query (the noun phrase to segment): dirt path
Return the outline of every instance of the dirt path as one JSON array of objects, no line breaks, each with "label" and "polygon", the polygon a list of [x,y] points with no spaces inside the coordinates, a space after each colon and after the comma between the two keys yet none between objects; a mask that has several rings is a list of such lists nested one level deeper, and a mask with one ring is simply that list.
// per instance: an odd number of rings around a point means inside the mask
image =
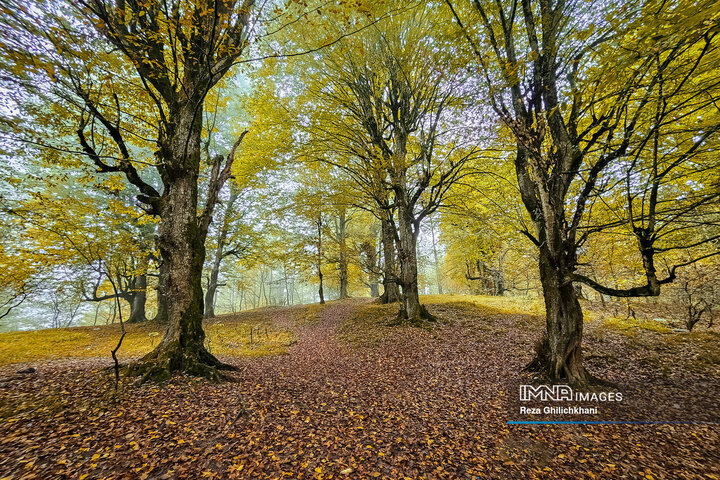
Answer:
[{"label": "dirt path", "polygon": [[[327,479],[331,478],[442,479],[602,478],[707,479],[720,478],[718,428],[677,426],[584,426],[508,427],[510,378],[517,377],[536,332],[509,315],[489,315],[450,305],[437,305],[432,312],[454,321],[429,329],[388,329],[388,336],[374,345],[351,346],[339,338],[340,329],[357,311],[368,307],[365,299],[328,303],[320,312],[320,321],[296,325],[291,310],[276,309],[270,314],[278,326],[294,329],[298,340],[288,354],[274,357],[228,359],[240,367],[237,383],[211,384],[178,378],[162,389],[149,385],[127,388],[120,403],[98,409],[98,384],[87,371],[57,372],[52,379],[61,389],[48,390],[38,405],[0,425],[0,478],[97,478],[168,478]],[[49,375],[15,388],[49,389]]]}]

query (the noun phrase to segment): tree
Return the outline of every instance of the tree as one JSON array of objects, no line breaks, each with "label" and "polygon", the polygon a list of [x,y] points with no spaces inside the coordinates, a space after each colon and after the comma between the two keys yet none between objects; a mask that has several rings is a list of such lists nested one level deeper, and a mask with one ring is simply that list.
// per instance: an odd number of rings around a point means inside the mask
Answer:
[{"label": "tree", "polygon": [[332,232],[331,239],[337,244],[338,252],[337,260],[339,279],[339,299],[349,298],[348,287],[348,269],[349,265],[348,238],[348,225],[351,219],[351,215],[348,215],[348,209],[346,204],[341,204],[336,207],[337,213],[332,220]]},{"label": "tree", "polygon": [[236,204],[241,192],[235,183],[231,181],[229,196],[225,203],[219,231],[218,230],[210,271],[208,276],[205,297],[205,308],[204,317],[209,318],[215,317],[215,306],[217,289],[222,286],[219,282],[220,271],[223,260],[230,256],[239,257],[245,255],[250,247],[250,239],[241,237],[237,232],[242,226],[236,210]]},{"label": "tree", "polygon": [[[14,33],[4,49],[16,59],[16,65],[35,65],[38,52],[41,65],[59,85],[55,89],[63,99],[79,108],[77,138],[84,154],[100,172],[120,172],[138,191],[137,200],[148,213],[159,217],[157,245],[167,277],[163,287],[168,298],[168,329],[159,345],[130,370],[150,378],[165,378],[173,371],[218,378],[217,368],[227,368],[205,350],[202,325],[203,305],[201,278],[205,254],[205,239],[219,192],[230,175],[235,152],[243,138],[242,133],[227,154],[213,158],[207,195],[202,211],[198,214],[198,196],[204,104],[208,94],[237,62],[248,43],[254,1],[189,2],[181,1],[150,3],[103,0],[80,1],[77,7],[61,4],[49,12],[31,14],[21,2],[16,5],[17,11],[28,13],[27,17],[13,16],[8,30]],[[154,109],[151,121],[155,137],[146,142],[154,151],[154,161],[146,161],[132,144],[138,142],[137,132],[128,127],[137,121],[131,116],[134,99],[117,86],[116,78],[103,82],[107,72],[117,72],[120,67],[132,72],[140,84],[133,87]],[[139,164],[148,165],[159,175],[161,189],[145,180],[138,169]],[[23,51],[21,47],[30,38],[36,39],[41,52]],[[116,66],[119,59],[95,53],[110,49],[120,54],[122,67]]]},{"label": "tree", "polygon": [[[538,249],[538,262],[546,310],[546,329],[530,368],[544,372],[552,380],[564,379],[581,385],[590,379],[582,363],[582,312],[574,283],[581,282],[605,294],[624,297],[659,295],[661,285],[671,282],[685,261],[668,267],[663,279],[656,269],[656,255],[673,246],[660,246],[658,218],[663,215],[666,225],[675,224],[688,209],[679,209],[675,214],[659,215],[657,211],[671,205],[659,199],[678,182],[665,182],[688,163],[708,153],[720,127],[716,121],[717,81],[708,75],[715,68],[718,33],[700,18],[684,16],[682,12],[699,7],[688,4],[672,5],[652,1],[620,8],[610,4],[585,5],[547,0],[513,0],[506,2],[474,2],[470,13],[445,0],[479,65],[478,69],[495,112],[515,139],[516,151],[514,162],[521,199],[535,227],[524,232]],[[630,225],[644,269],[644,285],[624,289],[607,287],[576,271],[584,243],[596,232]],[[611,221],[596,223],[592,206],[627,186],[625,213]],[[695,186],[697,205],[710,205],[718,193]],[[651,175],[642,207],[634,200],[642,173]],[[656,146],[667,140],[679,148],[669,161]],[[666,128],[680,119],[694,124],[692,129],[681,132]],[[690,249],[711,239],[703,236],[699,241],[676,246]],[[626,166],[628,181],[622,182],[616,172]],[[658,166],[645,171],[640,165],[654,164]],[[659,159],[668,160],[665,168],[652,158]],[[607,23],[601,19],[607,14],[613,19]],[[635,209],[643,210],[639,220]],[[658,32],[659,23],[667,26]]]},{"label": "tree", "polygon": [[[45,274],[35,272],[40,294],[47,292],[51,299],[53,327],[57,327],[62,310],[70,310],[74,319],[83,301],[101,302],[120,298],[126,301],[130,308],[129,320],[136,322],[145,321],[147,274],[151,252],[148,240],[154,229],[154,224],[146,218],[137,218],[135,209],[124,203],[120,191],[110,198],[99,194],[76,198],[74,188],[52,188],[43,176],[37,185],[45,188],[25,198],[16,199],[3,208],[4,213],[22,227],[18,237],[19,250],[16,254],[20,263],[34,265],[41,258]],[[96,277],[91,292],[87,291],[86,279]],[[23,285],[23,291],[30,295],[29,286]],[[97,210],[105,210],[105,215],[98,215]]]},{"label": "tree", "polygon": [[[402,289],[402,305],[399,317],[415,323],[432,316],[420,305],[418,288],[417,241],[422,221],[438,209],[448,188],[463,175],[463,166],[476,151],[471,147],[461,147],[456,144],[467,140],[460,135],[451,137],[452,127],[454,110],[459,104],[458,93],[464,80],[446,52],[431,35],[433,8],[429,7],[384,23],[366,34],[341,44],[323,57],[325,70],[309,89],[323,113],[316,114],[308,128],[316,158],[333,165],[351,178],[366,198],[371,199],[381,224],[386,271],[384,280],[399,284]],[[394,264],[393,244],[396,249],[400,267],[399,275],[390,270]],[[357,58],[357,51],[363,52],[362,61]],[[336,115],[338,108],[343,115]]]}]

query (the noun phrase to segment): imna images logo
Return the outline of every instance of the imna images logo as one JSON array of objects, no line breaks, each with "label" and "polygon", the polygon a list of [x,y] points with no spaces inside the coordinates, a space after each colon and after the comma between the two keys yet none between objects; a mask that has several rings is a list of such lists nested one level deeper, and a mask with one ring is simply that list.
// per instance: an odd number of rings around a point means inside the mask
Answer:
[{"label": "imna images logo", "polygon": [[622,401],[622,392],[576,392],[568,385],[520,385],[520,401],[538,401],[542,402],[553,401],[557,402],[566,401],[598,401],[603,402],[618,401]]}]

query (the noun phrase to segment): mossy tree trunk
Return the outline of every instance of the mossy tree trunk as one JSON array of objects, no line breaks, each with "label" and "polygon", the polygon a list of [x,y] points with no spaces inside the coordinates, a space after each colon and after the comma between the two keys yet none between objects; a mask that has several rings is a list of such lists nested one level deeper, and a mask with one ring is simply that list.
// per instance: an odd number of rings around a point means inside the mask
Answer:
[{"label": "mossy tree trunk", "polygon": [[204,216],[209,214],[207,205],[202,217],[198,217],[198,175],[200,163],[201,112],[192,108],[192,102],[188,102],[187,106],[176,113],[176,129],[165,138],[160,150],[163,157],[172,159],[163,173],[164,190],[160,202],[160,219],[157,244],[167,273],[167,282],[165,294],[169,300],[167,306],[168,326],[163,338],[156,348],[131,367],[132,371],[154,380],[167,379],[174,371],[216,379],[220,377],[217,369],[224,366],[207,351],[204,345],[205,335],[202,324],[204,309],[203,292],[201,283],[205,254],[205,241],[209,219],[203,223]]},{"label": "mossy tree trunk", "polygon": [[[401,309],[399,313],[399,319],[408,321],[413,324],[420,324],[424,320],[434,320],[433,316],[420,304],[418,282],[417,251],[417,240],[420,226],[420,222],[416,220],[414,212],[414,205],[406,200],[409,196],[403,188],[396,188],[396,201],[398,205],[398,226],[397,230],[398,252],[400,267],[400,281],[402,292],[401,303]],[[401,174],[399,184],[404,185],[404,175]]]},{"label": "mossy tree trunk", "polygon": [[[168,327],[162,340],[154,350],[130,367],[128,371],[161,381],[176,372],[213,378],[219,378],[218,369],[224,366],[204,348],[202,273],[205,256],[205,240],[219,192],[230,176],[235,151],[246,133],[241,134],[226,158],[219,155],[212,159],[204,208],[198,213],[198,182],[200,174],[201,139],[206,96],[237,62],[249,42],[248,26],[254,7],[254,0],[230,0],[179,10],[176,18],[170,20],[159,2],[117,2],[113,0],[89,0],[83,4],[82,14],[107,42],[131,62],[152,106],[158,123],[154,166],[162,181],[162,188],[144,180],[133,159],[133,151],[125,137],[128,125],[121,125],[121,104],[125,99],[116,94],[113,99],[118,111],[111,113],[80,84],[76,83],[76,93],[84,102],[77,134],[84,152],[102,172],[120,172],[139,190],[137,198],[146,212],[159,217],[157,245],[161,257],[158,320],[167,319]],[[88,116],[103,128],[117,148],[117,157],[110,164],[95,148],[94,136],[87,137]],[[168,55],[170,49],[178,55]]]}]

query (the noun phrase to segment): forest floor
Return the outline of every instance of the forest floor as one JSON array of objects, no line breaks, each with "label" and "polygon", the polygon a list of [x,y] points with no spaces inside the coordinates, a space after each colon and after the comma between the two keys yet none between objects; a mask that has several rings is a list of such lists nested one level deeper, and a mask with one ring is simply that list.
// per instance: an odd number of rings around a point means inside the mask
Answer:
[{"label": "forest floor", "polygon": [[[11,352],[23,352],[12,333],[0,341],[0,399],[0,478],[23,479],[175,478],[320,479],[526,479],[535,478],[602,479],[720,479],[720,426],[711,424],[720,420],[720,335],[714,332],[677,333],[654,322],[634,322],[588,315],[585,339],[586,367],[611,384],[602,388],[623,392],[623,401],[600,405],[594,420],[665,421],[677,423],[622,425],[508,425],[518,418],[518,386],[534,379],[521,371],[543,326],[532,305],[487,297],[434,296],[421,299],[440,320],[426,328],[391,325],[397,306],[374,305],[367,299],[352,299],[302,307],[268,308],[218,318],[208,328],[215,351],[223,360],[239,367],[235,382],[215,384],[178,376],[166,385],[123,385],[116,394],[106,368],[112,364],[107,355],[91,354],[106,347],[104,330],[80,329],[82,348],[63,347],[48,357],[44,337],[25,337],[34,353],[15,357],[23,363],[12,363]],[[137,340],[122,358],[126,360],[143,352],[153,327],[138,327]],[[16,372],[32,365],[37,371],[25,375]]]}]

